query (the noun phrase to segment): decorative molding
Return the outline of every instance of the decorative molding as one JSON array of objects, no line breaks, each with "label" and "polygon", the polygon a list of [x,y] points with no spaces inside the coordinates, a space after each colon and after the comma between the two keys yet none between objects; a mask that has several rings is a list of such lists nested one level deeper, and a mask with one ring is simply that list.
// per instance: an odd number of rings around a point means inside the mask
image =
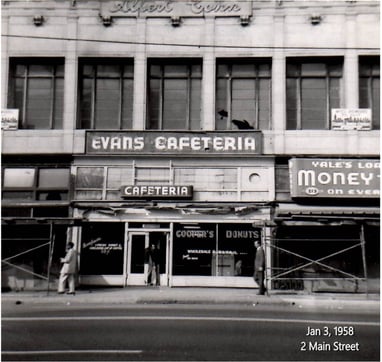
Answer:
[{"label": "decorative molding", "polygon": [[44,25],[42,24],[46,21],[45,20],[43,16],[44,15],[35,15],[33,18],[33,22],[35,26],[39,26]]},{"label": "decorative molding", "polygon": [[317,14],[312,14],[310,17],[310,21],[312,25],[317,25],[321,23],[322,21],[322,16]]},{"label": "decorative molding", "polygon": [[102,14],[108,15],[114,17],[176,17],[184,18],[185,17],[230,17],[235,16],[239,17],[252,15],[252,1],[242,1],[238,0],[234,1],[209,1],[202,0],[186,1],[164,0],[123,0],[115,1],[103,2],[101,10]]},{"label": "decorative molding", "polygon": [[177,27],[181,25],[181,17],[179,16],[172,16],[171,19],[171,24],[173,27]]},{"label": "decorative molding", "polygon": [[251,20],[251,17],[248,15],[244,15],[240,17],[240,22],[242,26],[246,26],[250,24]]},{"label": "decorative molding", "polygon": [[101,18],[102,24],[106,27],[108,27],[112,25],[113,20],[111,16],[104,16],[100,14],[99,13],[100,20]]}]

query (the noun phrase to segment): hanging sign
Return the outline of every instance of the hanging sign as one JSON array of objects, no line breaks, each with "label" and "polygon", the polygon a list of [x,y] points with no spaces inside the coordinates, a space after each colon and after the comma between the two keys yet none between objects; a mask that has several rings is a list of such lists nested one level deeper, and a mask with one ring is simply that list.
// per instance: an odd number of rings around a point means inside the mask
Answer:
[{"label": "hanging sign", "polygon": [[17,109],[2,109],[1,129],[4,130],[16,130],[18,129],[19,115],[19,110]]},{"label": "hanging sign", "polygon": [[127,185],[121,187],[121,197],[130,199],[134,198],[147,199],[173,199],[178,198],[187,199],[192,198],[193,194],[193,186],[166,185]]},{"label": "hanging sign", "polygon": [[371,109],[332,109],[331,116],[332,121],[331,130],[371,130],[372,126],[372,120]]}]

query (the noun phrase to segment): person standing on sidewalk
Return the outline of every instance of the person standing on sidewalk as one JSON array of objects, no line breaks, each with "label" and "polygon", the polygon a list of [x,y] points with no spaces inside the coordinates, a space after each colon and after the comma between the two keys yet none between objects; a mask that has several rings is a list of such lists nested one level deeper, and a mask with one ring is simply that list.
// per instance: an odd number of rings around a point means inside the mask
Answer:
[{"label": "person standing on sidewalk", "polygon": [[[151,246],[151,250],[152,270],[152,276],[153,276],[154,276],[155,281],[155,285],[158,286],[160,285],[160,264],[159,260],[160,256],[159,255],[159,251],[155,244],[152,244]],[[152,278],[152,284],[153,282],[154,284],[153,277]]]},{"label": "person standing on sidewalk", "polygon": [[151,284],[152,276],[152,262],[151,251],[150,246],[149,246],[145,248],[144,257],[144,267],[145,283],[146,285],[150,285]]},{"label": "person standing on sidewalk", "polygon": [[266,289],[264,284],[265,268],[265,255],[264,250],[259,241],[255,241],[255,243],[254,243],[256,251],[254,265],[254,279],[258,284],[259,286],[259,290],[258,295],[264,295]]},{"label": "person standing on sidewalk", "polygon": [[68,282],[69,290],[67,294],[75,295],[75,282],[76,264],[77,254],[74,248],[74,243],[70,242],[67,245],[67,252],[64,258],[60,258],[61,263],[63,263],[60,273],[59,281],[58,286],[58,294],[64,294],[66,287],[66,282]]}]

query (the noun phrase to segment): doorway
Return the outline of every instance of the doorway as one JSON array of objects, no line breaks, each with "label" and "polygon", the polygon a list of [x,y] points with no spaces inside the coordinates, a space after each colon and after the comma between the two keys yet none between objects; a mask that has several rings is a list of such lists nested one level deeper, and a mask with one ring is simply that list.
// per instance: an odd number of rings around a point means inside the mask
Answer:
[{"label": "doorway", "polygon": [[126,285],[145,285],[148,279],[148,272],[149,270],[145,255],[145,250],[153,245],[154,245],[157,250],[158,260],[158,264],[160,280],[159,284],[166,287],[168,284],[168,262],[169,258],[168,256],[169,232],[165,231],[130,231],[128,239],[127,272]]}]

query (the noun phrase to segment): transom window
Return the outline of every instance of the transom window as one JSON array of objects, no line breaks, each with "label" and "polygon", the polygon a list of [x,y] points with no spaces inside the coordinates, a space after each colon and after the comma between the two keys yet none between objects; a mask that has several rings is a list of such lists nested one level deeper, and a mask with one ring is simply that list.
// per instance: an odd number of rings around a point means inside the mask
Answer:
[{"label": "transom window", "polygon": [[147,121],[147,129],[173,130],[200,130],[201,112],[201,91],[202,67],[200,61],[167,61],[152,60],[149,64],[148,114]]},{"label": "transom window", "polygon": [[45,167],[7,167],[3,168],[2,196],[3,200],[9,199],[32,200],[47,201],[68,200],[69,187],[70,183],[70,169],[61,167],[54,168],[52,167],[49,168],[44,166]]},{"label": "transom window", "polygon": [[[216,130],[223,130],[252,128],[262,130],[270,129],[271,111],[271,60],[235,60],[219,60],[217,64],[216,97]],[[242,121],[242,125],[236,123],[232,120]]]},{"label": "transom window", "polygon": [[18,109],[19,111],[19,128],[28,129],[63,129],[63,123],[64,73],[64,60],[55,58],[49,59],[36,59],[14,58],[10,62],[10,73],[9,90],[8,107]]},{"label": "transom window", "polygon": [[157,166],[150,165],[137,165],[134,161],[131,165],[117,166],[87,166],[83,165],[75,167],[75,200],[121,200],[121,185],[193,185],[195,193],[208,193],[212,198],[211,193],[216,194],[215,197],[222,198],[221,191],[226,192],[229,197],[237,197],[238,179],[238,171],[237,167],[201,167],[197,168],[189,166],[172,165],[171,163]]},{"label": "transom window", "polygon": [[84,59],[80,61],[79,75],[79,82],[80,114],[79,127],[82,129],[132,129],[133,98],[133,62],[129,59],[123,59],[117,60],[106,59],[100,60]]},{"label": "transom window", "polygon": [[360,57],[359,72],[359,104],[360,108],[370,108],[372,111],[372,129],[380,129],[380,57],[364,57]]},{"label": "transom window", "polygon": [[287,129],[330,129],[330,110],[333,108],[340,108],[341,81],[342,79],[342,59],[336,58],[330,59],[312,58],[310,59],[297,59],[293,60],[289,59],[286,66],[287,78],[286,88],[287,106]]}]

